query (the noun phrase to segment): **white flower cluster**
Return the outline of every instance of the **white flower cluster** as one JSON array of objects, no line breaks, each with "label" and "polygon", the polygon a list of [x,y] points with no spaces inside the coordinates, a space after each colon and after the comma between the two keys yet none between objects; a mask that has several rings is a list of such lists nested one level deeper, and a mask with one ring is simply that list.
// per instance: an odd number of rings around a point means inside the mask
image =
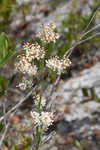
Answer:
[{"label": "white flower cluster", "polygon": [[18,56],[19,57],[19,61],[20,62],[16,63],[16,69],[23,73],[26,73],[30,75],[30,76],[35,75],[36,75],[37,71],[37,67],[36,66],[32,60],[36,59],[38,60],[44,57],[45,53],[44,49],[40,47],[41,46],[37,43],[33,44],[25,43],[23,47],[26,53],[27,54],[23,54]]},{"label": "white flower cluster", "polygon": [[26,59],[30,62],[35,59],[39,60],[40,59],[44,57],[45,53],[44,48],[40,48],[42,47],[37,43],[33,44],[28,43],[24,44],[23,48],[24,48],[25,51],[26,49]]},{"label": "white flower cluster", "polygon": [[32,80],[29,80],[25,77],[22,78],[22,83],[19,83],[19,85],[15,87],[19,87],[21,90],[25,90],[27,87],[30,88],[32,87],[32,82],[33,84]]},{"label": "white flower cluster", "polygon": [[52,126],[52,124],[54,121],[54,117],[53,113],[49,112],[41,112],[40,114],[34,111],[30,113],[32,114],[31,115],[33,119],[34,124],[38,126],[41,126],[43,130],[47,130],[47,129],[51,124]]},{"label": "white flower cluster", "polygon": [[41,41],[43,41],[45,43],[54,42],[54,44],[59,37],[58,33],[54,32],[55,27],[56,28],[55,24],[51,23],[52,24],[49,24],[46,26],[43,25],[43,32],[42,33],[40,32],[37,33],[37,37],[41,39]]},{"label": "white flower cluster", "polygon": [[26,73],[30,75],[31,76],[32,75],[36,75],[37,71],[37,69],[36,65],[30,63],[26,58],[24,54],[22,55],[17,56],[19,57],[19,61],[20,62],[16,63],[15,67],[16,65],[16,69],[25,74]]},{"label": "white flower cluster", "polygon": [[54,71],[55,71],[59,74],[64,71],[64,68],[65,70],[67,66],[68,68],[71,64],[71,61],[67,58],[63,57],[65,58],[60,60],[58,57],[59,56],[55,56],[53,57],[49,58],[51,59],[46,60],[46,66]]},{"label": "white flower cluster", "polygon": [[33,94],[33,98],[35,98],[35,102],[34,100],[36,107],[41,99],[41,107],[44,107],[46,104],[46,100],[44,96],[40,97],[40,95],[38,94]]}]

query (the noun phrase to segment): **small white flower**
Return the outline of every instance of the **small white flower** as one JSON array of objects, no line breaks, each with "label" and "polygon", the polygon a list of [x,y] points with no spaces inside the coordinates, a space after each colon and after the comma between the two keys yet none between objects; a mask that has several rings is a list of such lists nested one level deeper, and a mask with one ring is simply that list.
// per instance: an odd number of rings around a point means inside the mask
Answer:
[{"label": "small white flower", "polygon": [[67,58],[64,57],[64,58],[60,60],[58,57],[59,56],[55,56],[53,57],[49,58],[51,59],[46,60],[46,66],[54,71],[55,71],[59,74],[63,72],[65,70],[63,69],[67,69],[65,68],[71,65],[71,61]]},{"label": "small white flower", "polygon": [[22,80],[22,82],[26,84],[28,88],[31,88],[33,84],[33,80],[31,79],[29,79],[25,77],[23,77]]},{"label": "small white flower", "polygon": [[33,119],[35,125],[36,123],[39,127],[41,124],[41,122],[39,113],[38,113],[34,111],[32,112],[31,110],[31,115]]},{"label": "small white flower", "polygon": [[28,61],[25,56],[26,55],[19,55],[18,58],[19,56],[19,61],[16,65],[16,69],[25,74],[26,73],[30,75],[36,75],[37,71],[37,69],[36,65],[32,64],[29,62]]},{"label": "small white flower", "polygon": [[33,64],[31,65],[30,66],[27,70],[26,72],[30,75],[36,75],[37,71],[37,69],[36,65]]},{"label": "small white flower", "polygon": [[19,85],[15,86],[20,88],[20,89],[24,91],[27,87],[28,86],[24,83],[19,83]]},{"label": "small white flower", "polygon": [[55,24],[51,23],[52,24],[49,24],[46,26],[43,25],[43,32],[42,33],[40,32],[37,33],[37,37],[41,39],[41,41],[46,42],[44,43],[54,42],[54,44],[59,37],[58,33],[54,32],[55,27],[56,28]]},{"label": "small white flower", "polygon": [[37,43],[33,44],[25,43],[23,47],[26,52],[26,59],[30,62],[35,59],[37,59],[38,60],[43,58],[45,54],[44,48],[43,48]]},{"label": "small white flower", "polygon": [[46,129],[51,125],[52,125],[52,124],[54,120],[53,121],[54,117],[53,113],[49,112],[41,112],[41,116],[40,117],[44,131]]},{"label": "small white flower", "polygon": [[48,130],[47,129],[51,124],[52,126],[52,124],[54,121],[54,116],[52,112],[41,112],[41,114],[38,113],[34,111],[30,113],[32,114],[31,115],[33,119],[34,124],[40,126],[42,126],[40,127],[44,130]]},{"label": "small white flower", "polygon": [[26,90],[26,88],[31,88],[33,84],[32,80],[33,81],[34,80],[30,79],[28,81],[27,77],[23,77],[22,79],[22,83],[18,83],[20,84],[15,87],[18,87],[22,90]]}]

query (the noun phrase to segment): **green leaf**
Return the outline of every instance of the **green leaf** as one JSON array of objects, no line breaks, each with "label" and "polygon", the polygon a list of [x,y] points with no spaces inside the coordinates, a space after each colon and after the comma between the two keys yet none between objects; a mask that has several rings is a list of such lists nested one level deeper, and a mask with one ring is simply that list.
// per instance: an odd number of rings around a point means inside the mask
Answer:
[{"label": "green leaf", "polygon": [[88,90],[89,89],[83,88],[82,89],[83,96],[88,97],[89,97]]},{"label": "green leaf", "polygon": [[0,132],[3,130],[4,126],[4,125],[1,121],[0,126]]},{"label": "green leaf", "polygon": [[2,67],[6,64],[13,54],[12,50],[11,52],[10,50],[8,54],[0,63],[0,67]]},{"label": "green leaf", "polygon": [[81,145],[78,140],[75,140],[75,145],[79,148],[81,148]]},{"label": "green leaf", "polygon": [[98,96],[96,95],[95,90],[94,88],[90,88],[91,98],[91,100],[96,100],[94,101],[100,102],[100,100]]},{"label": "green leaf", "polygon": [[0,95],[1,97],[4,93],[6,88],[7,83],[7,79],[3,76],[0,75]]},{"label": "green leaf", "polygon": [[11,45],[10,46],[11,42],[7,35],[3,32],[3,33],[0,34],[0,67],[2,67],[6,64],[9,59],[14,53],[14,51],[10,50],[12,48],[10,47]]},{"label": "green leaf", "polygon": [[8,53],[8,36],[3,32],[2,34],[1,32],[0,39],[0,59],[2,60]]},{"label": "green leaf", "polygon": [[29,146],[30,145],[32,144],[32,137],[31,136],[27,138],[27,142]]}]

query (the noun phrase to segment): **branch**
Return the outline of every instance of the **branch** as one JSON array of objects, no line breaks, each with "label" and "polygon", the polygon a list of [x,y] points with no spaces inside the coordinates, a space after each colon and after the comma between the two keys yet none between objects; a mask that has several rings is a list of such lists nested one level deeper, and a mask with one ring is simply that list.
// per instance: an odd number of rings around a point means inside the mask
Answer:
[{"label": "branch", "polygon": [[6,124],[4,133],[2,135],[0,142],[0,148],[2,146],[4,138],[5,138],[7,132],[10,125],[10,121],[14,115],[16,111],[14,111],[11,115],[11,117],[7,124]]},{"label": "branch", "polygon": [[87,35],[89,33],[100,27],[100,24],[99,24],[95,26],[83,34],[80,38],[81,39]]},{"label": "branch", "polygon": [[84,30],[83,33],[85,33],[88,28],[96,15],[97,11],[100,9],[100,5],[99,7],[97,7],[93,15],[90,20],[90,21]]},{"label": "branch", "polygon": [[8,123],[5,128],[5,130],[1,138],[0,143],[0,147],[1,147],[6,134],[8,130],[8,128],[10,124],[11,123]]},{"label": "branch", "polygon": [[96,33],[95,34],[91,36],[86,39],[79,41],[76,43],[74,43],[76,44],[67,51],[70,52],[67,57],[71,57],[70,56],[72,53],[75,47],[85,42],[90,40],[99,35],[100,35],[100,32]]},{"label": "branch", "polygon": [[99,32],[97,33],[96,33],[93,35],[89,37],[88,38],[81,41],[77,43],[77,45],[81,44],[92,39],[97,36],[100,35],[100,32]]},{"label": "branch", "polygon": [[[85,42],[85,41],[89,40],[95,37],[95,36],[100,35],[100,32],[99,32],[93,35],[94,35],[89,37],[90,37],[84,40],[81,40],[83,37],[85,37],[86,35],[94,30],[97,28],[100,27],[100,24],[97,25],[82,35],[78,41],[76,41],[76,43],[73,46],[66,51],[66,53],[64,54],[64,56],[68,55],[68,58],[70,56],[73,50],[77,46]],[[68,53],[70,54],[68,55]],[[71,51],[71,52],[70,52]],[[70,52],[70,53],[69,52]]]},{"label": "branch", "polygon": [[54,91],[56,87],[60,80],[61,74],[59,74],[53,86],[52,87],[52,88],[49,95],[48,100],[49,104],[48,102],[47,107],[46,109],[48,110],[49,108],[50,110],[53,104],[53,98],[51,98]]},{"label": "branch", "polygon": [[35,86],[25,97],[21,98],[21,99],[18,104],[17,104],[12,108],[3,116],[0,118],[0,123],[3,119],[4,121],[5,116],[6,118],[7,116],[8,115],[12,112],[14,111],[21,106],[22,103],[30,96],[37,86]]}]

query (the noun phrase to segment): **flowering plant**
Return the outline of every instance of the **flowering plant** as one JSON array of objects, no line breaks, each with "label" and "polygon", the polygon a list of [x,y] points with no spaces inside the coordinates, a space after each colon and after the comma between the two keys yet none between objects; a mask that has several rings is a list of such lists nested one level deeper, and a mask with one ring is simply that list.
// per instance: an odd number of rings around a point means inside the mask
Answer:
[{"label": "flowering plant", "polygon": [[[40,78],[40,83],[43,79],[44,80],[45,71],[49,72],[48,71],[49,69],[57,73],[58,75],[62,73],[65,69],[71,65],[71,61],[69,59],[66,55],[61,59],[57,56],[58,55],[46,57],[46,55],[45,44],[48,43],[53,42],[54,44],[59,37],[59,35],[53,30],[56,28],[55,24],[52,23],[48,25],[47,26],[43,25],[43,31],[36,34],[39,39],[41,40],[42,44],[41,46],[38,42],[37,44],[37,42],[33,44],[27,43],[25,43],[23,47],[24,51],[24,53],[18,56],[18,60],[19,59],[15,66],[16,66],[16,69],[24,74],[24,76],[22,79],[22,83],[21,83],[16,87],[18,87],[22,90],[24,90],[33,86],[34,77],[35,78],[41,77]],[[43,133],[47,130],[49,126],[53,124],[54,120],[54,113],[50,111],[47,111],[46,107],[47,105],[47,101],[43,94],[44,94],[44,91],[42,86],[39,87],[39,92],[33,92],[33,97],[36,108],[36,111],[31,111],[31,115],[36,132],[34,134],[35,139],[34,148],[36,150],[38,150],[41,144],[42,143],[43,143],[42,137]]]}]

